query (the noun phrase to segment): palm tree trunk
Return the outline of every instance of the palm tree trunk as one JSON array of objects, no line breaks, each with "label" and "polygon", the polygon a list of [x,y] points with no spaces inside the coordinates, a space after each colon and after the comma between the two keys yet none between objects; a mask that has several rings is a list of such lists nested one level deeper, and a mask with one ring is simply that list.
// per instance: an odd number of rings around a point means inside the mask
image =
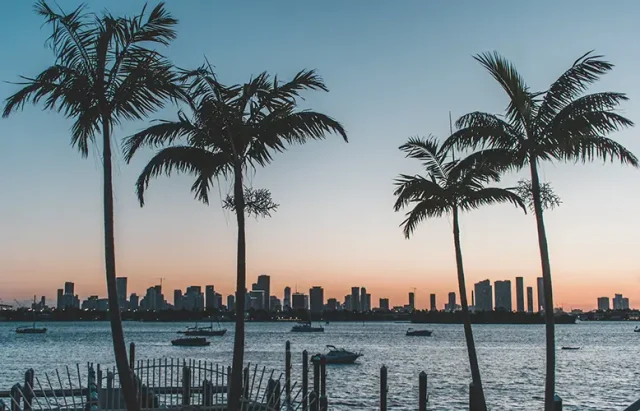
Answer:
[{"label": "palm tree trunk", "polygon": [[480,397],[480,403],[482,407],[482,411],[486,410],[486,402],[481,380],[479,367],[472,330],[467,298],[466,285],[464,273],[463,262],[459,231],[459,225],[458,210],[456,206],[453,209],[453,229],[454,241],[460,298],[463,315],[465,338],[469,357],[472,380]]},{"label": "palm tree trunk", "polygon": [[116,364],[126,406],[129,411],[138,411],[138,407],[133,380],[129,367],[118,299],[116,281],[115,245],[114,234],[113,188],[112,179],[112,160],[110,138],[110,124],[105,117],[103,123],[103,168],[104,190],[103,194],[104,210],[104,231],[105,263],[110,323]]},{"label": "palm tree trunk", "polygon": [[544,307],[546,338],[546,370],[545,393],[545,411],[553,411],[554,407],[553,401],[555,393],[555,352],[554,311],[551,276],[550,259],[544,222],[540,191],[540,184],[537,169],[537,157],[531,156],[530,161],[530,165],[532,184],[532,194],[537,227],[542,270],[544,299]]},{"label": "palm tree trunk", "polygon": [[234,188],[235,208],[238,226],[237,251],[237,283],[235,307],[235,330],[234,347],[232,364],[231,387],[228,402],[228,411],[236,411],[240,409],[240,400],[242,388],[242,380],[244,348],[245,337],[244,330],[244,312],[246,289],[246,254],[244,202],[242,167],[241,165],[236,165],[234,171]]}]

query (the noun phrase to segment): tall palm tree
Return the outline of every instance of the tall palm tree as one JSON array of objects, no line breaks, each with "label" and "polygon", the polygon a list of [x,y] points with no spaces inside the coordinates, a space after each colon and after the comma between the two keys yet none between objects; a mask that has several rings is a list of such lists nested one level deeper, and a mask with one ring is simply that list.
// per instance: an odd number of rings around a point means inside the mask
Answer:
[{"label": "tall palm tree", "polygon": [[451,214],[453,221],[453,234],[459,290],[463,315],[465,335],[473,383],[477,390],[482,409],[487,410],[470,320],[460,238],[459,213],[463,211],[470,211],[484,205],[508,202],[527,210],[518,195],[507,189],[492,187],[484,187],[487,182],[499,181],[500,175],[498,170],[487,165],[486,158],[481,151],[462,159],[453,159],[450,151],[441,146],[436,138],[431,137],[426,139],[411,138],[399,148],[409,158],[421,160],[426,172],[426,176],[401,175],[396,181],[397,188],[394,193],[397,198],[394,209],[398,211],[411,205],[413,208],[406,214],[406,218],[402,223],[404,235],[408,239],[422,221]]},{"label": "tall palm tree", "polygon": [[543,280],[546,333],[546,364],[545,411],[552,411],[555,392],[555,347],[553,297],[550,261],[543,215],[538,167],[541,161],[591,161],[597,158],[614,161],[638,167],[638,159],[624,147],[607,137],[610,133],[634,125],[631,121],[616,112],[620,103],[627,100],[626,94],[613,92],[585,93],[589,86],[613,68],[612,64],[589,52],[583,55],[544,92],[532,92],[514,66],[502,56],[494,52],[475,56],[476,60],[488,71],[506,92],[509,99],[505,117],[483,112],[475,112],[462,116],[456,123],[459,130],[447,140],[445,147],[471,148],[486,147],[502,165],[508,164],[517,170],[529,165],[534,210],[536,219]]},{"label": "tall palm tree", "polygon": [[105,11],[100,16],[87,12],[82,5],[70,13],[58,12],[42,0],[34,8],[52,28],[49,43],[55,55],[55,63],[35,77],[22,77],[22,89],[7,99],[3,114],[5,118],[14,111],[22,109],[27,102],[36,103],[43,101],[46,109],[55,110],[74,120],[71,130],[72,145],[85,157],[97,134],[102,136],[105,266],[110,318],[115,357],[126,403],[129,410],[137,409],[134,387],[129,370],[117,296],[112,183],[112,128],[124,120],[140,119],[157,108],[162,107],[167,98],[174,96],[179,90],[174,81],[170,63],[154,49],[158,45],[167,45],[177,36],[174,27],[177,22],[160,2],[147,16],[144,7],[140,14],[133,17],[114,17]]},{"label": "tall palm tree", "polygon": [[[323,139],[327,133],[337,133],[347,141],[347,135],[341,124],[325,114],[307,110],[299,110],[297,106],[300,93],[307,90],[329,91],[320,77],[313,71],[301,70],[291,81],[283,83],[264,72],[242,85],[226,86],[220,83],[209,65],[204,65],[198,69],[184,73],[183,80],[186,86],[187,104],[191,113],[190,117],[181,111],[176,121],[162,121],[128,138],[124,146],[127,162],[142,146],[163,147],[148,163],[137,180],[136,189],[141,205],[144,205],[144,193],[152,177],[175,172],[184,172],[194,175],[196,179],[191,188],[196,198],[205,203],[209,203],[209,192],[215,180],[229,178],[233,183],[232,199],[237,220],[237,264],[236,321],[230,398],[228,406],[231,411],[240,408],[244,346],[244,313],[246,285],[245,215],[247,210],[244,188],[244,175],[248,169],[267,165],[272,161],[274,153],[284,151],[287,144],[302,144],[311,139]],[[175,144],[180,139],[182,144]]]}]

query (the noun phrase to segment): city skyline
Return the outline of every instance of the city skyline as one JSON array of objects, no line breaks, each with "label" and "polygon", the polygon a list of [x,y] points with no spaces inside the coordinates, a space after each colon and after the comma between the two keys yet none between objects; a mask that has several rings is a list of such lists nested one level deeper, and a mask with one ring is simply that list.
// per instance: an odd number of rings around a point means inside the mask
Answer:
[{"label": "city skyline", "polygon": [[[371,8],[329,1],[317,8],[334,19],[331,27],[314,18],[307,4],[254,5],[254,13],[247,15],[241,5],[200,3],[198,8],[172,3],[169,8],[180,21],[178,38],[167,54],[180,67],[198,66],[206,53],[220,76],[233,83],[265,69],[286,77],[303,68],[316,68],[332,92],[308,97],[309,106],[342,120],[349,133],[349,145],[334,139],[302,148],[294,147],[250,180],[256,186],[269,188],[280,207],[271,220],[248,220],[248,278],[266,271],[279,278],[271,283],[274,289],[298,283],[302,291],[322,282],[326,295],[342,299],[351,284],[366,284],[374,302],[382,296],[401,302],[409,290],[417,288],[417,308],[429,307],[428,294],[436,293],[439,306],[456,287],[450,226],[446,218],[423,225],[409,242],[403,239],[399,224],[404,216],[393,212],[392,178],[399,172],[420,173],[418,166],[406,161],[396,149],[409,135],[448,135],[448,111],[455,117],[477,108],[498,113],[504,111],[504,97],[470,55],[496,49],[516,64],[535,91],[544,87],[579,56],[592,48],[617,66],[596,88],[626,92],[631,100],[622,106],[629,119],[639,123],[640,89],[636,73],[640,58],[627,50],[638,33],[633,18],[640,5],[630,0],[610,4],[593,2],[582,8],[549,0],[534,3],[500,3],[500,13],[489,13],[490,7],[469,1],[456,4],[409,1],[401,8],[385,2]],[[98,151],[92,148],[86,161],[68,146],[70,121],[32,106],[0,123],[0,171],[5,201],[0,202],[3,229],[0,235],[0,298],[6,303],[31,300],[33,294],[48,296],[65,280],[75,281],[82,295],[105,295]],[[616,165],[541,164],[541,176],[562,197],[563,205],[546,213],[552,259],[555,302],[565,307],[592,308],[598,297],[622,291],[633,301],[640,301],[640,264],[634,256],[640,221],[634,219],[638,171]],[[231,213],[220,210],[218,197],[207,207],[194,201],[189,194],[190,179],[183,176],[155,181],[144,209],[139,208],[132,185],[148,158],[143,154],[126,166],[119,153],[114,169],[118,276],[128,276],[129,288],[141,291],[156,278],[167,277],[170,289],[212,283],[227,296],[235,287],[235,230]],[[505,205],[487,208],[462,217],[465,269],[469,285],[487,278],[523,277],[529,286],[541,275],[533,218]],[[33,2],[11,2],[0,18],[0,33],[20,40],[6,44],[0,75],[0,97],[16,91],[17,74],[35,75],[52,57],[43,45],[49,34],[32,10]],[[291,45],[286,51],[268,51],[250,33],[228,46],[223,38],[241,18],[268,43]],[[128,2],[106,1],[100,4],[116,15],[138,13],[144,1],[134,0]],[[474,33],[462,39],[443,35],[447,18],[454,18]],[[640,152],[636,128],[611,136],[635,153]],[[597,18],[615,22],[605,34],[581,30],[581,22]],[[116,141],[141,129],[149,122],[131,122],[113,129]],[[293,26],[283,17],[281,8],[291,8],[298,18]],[[175,118],[173,107],[148,118]],[[505,175],[504,185],[514,184],[524,173]],[[69,10],[78,5],[76,0],[59,0],[61,7]],[[432,65],[428,57],[438,55],[448,64]],[[206,36],[214,41],[195,45],[191,39]],[[218,188],[223,197],[229,192],[227,184]],[[567,13],[575,17],[569,22],[561,18]],[[383,85],[373,92],[371,84]],[[526,22],[516,17],[530,15]]]}]

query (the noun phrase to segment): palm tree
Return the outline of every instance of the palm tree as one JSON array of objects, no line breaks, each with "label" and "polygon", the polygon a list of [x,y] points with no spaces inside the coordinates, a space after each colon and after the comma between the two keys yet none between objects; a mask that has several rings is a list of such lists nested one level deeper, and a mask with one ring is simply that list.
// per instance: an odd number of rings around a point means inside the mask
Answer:
[{"label": "palm tree", "polygon": [[[183,74],[187,97],[186,102],[192,114],[188,116],[181,110],[176,121],[162,121],[128,138],[124,146],[127,162],[142,146],[163,147],[148,163],[137,180],[136,189],[141,205],[144,205],[144,193],[152,177],[175,172],[184,172],[194,175],[196,179],[191,188],[197,199],[208,205],[210,190],[215,180],[228,178],[233,182],[232,201],[238,224],[237,245],[236,321],[230,397],[228,406],[231,411],[240,408],[244,345],[244,313],[246,282],[245,214],[249,211],[245,196],[244,175],[248,169],[267,165],[272,161],[274,153],[284,151],[287,144],[302,144],[311,139],[323,139],[327,133],[337,133],[347,141],[347,135],[341,124],[325,114],[296,108],[300,92],[307,90],[329,91],[320,77],[313,71],[301,70],[291,81],[283,83],[264,72],[243,85],[225,86],[219,82],[208,64]],[[173,144],[180,138],[183,144]]]},{"label": "palm tree", "polygon": [[615,111],[619,104],[628,99],[624,93],[602,92],[584,95],[589,86],[613,68],[612,64],[589,52],[583,55],[544,92],[532,92],[514,66],[498,53],[485,53],[474,57],[498,82],[508,95],[509,101],[504,117],[482,112],[475,112],[462,116],[455,125],[460,129],[445,142],[446,147],[470,148],[485,147],[502,166],[507,165],[519,170],[529,165],[534,210],[536,219],[543,279],[546,332],[546,364],[545,411],[552,411],[555,392],[555,350],[553,297],[550,261],[543,215],[538,167],[541,161],[591,161],[597,158],[614,161],[638,167],[638,160],[630,151],[606,136],[613,132],[631,126],[632,122]]},{"label": "palm tree", "polygon": [[396,181],[397,188],[394,193],[397,198],[394,209],[398,211],[410,205],[413,206],[402,223],[404,235],[408,239],[423,220],[451,214],[453,221],[453,234],[459,290],[464,322],[464,329],[469,358],[473,384],[477,391],[482,410],[486,410],[486,406],[469,313],[460,238],[459,219],[459,212],[472,210],[484,205],[508,202],[527,210],[518,195],[507,189],[492,187],[484,187],[486,183],[499,180],[499,171],[487,165],[486,158],[481,151],[464,158],[456,160],[450,154],[434,137],[426,139],[411,138],[399,148],[407,157],[420,160],[426,171],[426,176],[401,175]]},{"label": "palm tree", "polygon": [[167,44],[177,36],[174,27],[177,23],[160,2],[146,17],[144,8],[139,15],[132,17],[114,17],[104,11],[100,16],[86,12],[83,5],[68,14],[52,9],[45,1],[40,0],[34,8],[52,28],[49,43],[55,55],[55,63],[35,77],[22,77],[22,89],[7,99],[3,114],[5,118],[14,111],[22,109],[27,101],[36,104],[42,100],[46,109],[55,110],[74,120],[71,130],[72,144],[85,157],[97,134],[102,134],[105,265],[111,327],[116,361],[126,403],[129,410],[138,409],[132,378],[129,370],[117,296],[112,183],[112,128],[125,120],[139,119],[163,105],[165,100],[178,92],[169,62],[151,47]]}]

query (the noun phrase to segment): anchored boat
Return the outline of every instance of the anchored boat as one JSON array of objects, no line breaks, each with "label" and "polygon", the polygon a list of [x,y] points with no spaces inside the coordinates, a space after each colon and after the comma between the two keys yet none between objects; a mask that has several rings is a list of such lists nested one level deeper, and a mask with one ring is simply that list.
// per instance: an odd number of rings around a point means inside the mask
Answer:
[{"label": "anchored boat", "polygon": [[[364,355],[360,352],[354,352],[348,351],[343,348],[337,348],[332,345],[325,346],[330,350],[324,355],[327,364],[352,364],[360,357]],[[319,362],[322,358],[322,354],[317,354],[312,356],[310,362]]]},{"label": "anchored boat", "polygon": [[35,324],[36,323],[35,319],[36,319],[35,309],[36,303],[36,298],[34,295],[34,304],[32,308],[33,319],[33,323],[32,326],[25,326],[16,328],[16,333],[21,334],[43,334],[47,332],[47,328],[37,328]]},{"label": "anchored boat", "polygon": [[292,327],[291,332],[324,332],[324,328],[321,326],[315,326],[317,327],[312,326],[311,322],[303,322],[305,323],[300,323]]},{"label": "anchored boat", "polygon": [[406,333],[406,336],[431,336],[433,332],[432,330],[416,330],[412,328],[409,328]]},{"label": "anchored boat", "polygon": [[209,346],[210,342],[205,338],[201,337],[193,337],[189,338],[181,338],[175,339],[171,341],[172,345],[177,346]]}]

